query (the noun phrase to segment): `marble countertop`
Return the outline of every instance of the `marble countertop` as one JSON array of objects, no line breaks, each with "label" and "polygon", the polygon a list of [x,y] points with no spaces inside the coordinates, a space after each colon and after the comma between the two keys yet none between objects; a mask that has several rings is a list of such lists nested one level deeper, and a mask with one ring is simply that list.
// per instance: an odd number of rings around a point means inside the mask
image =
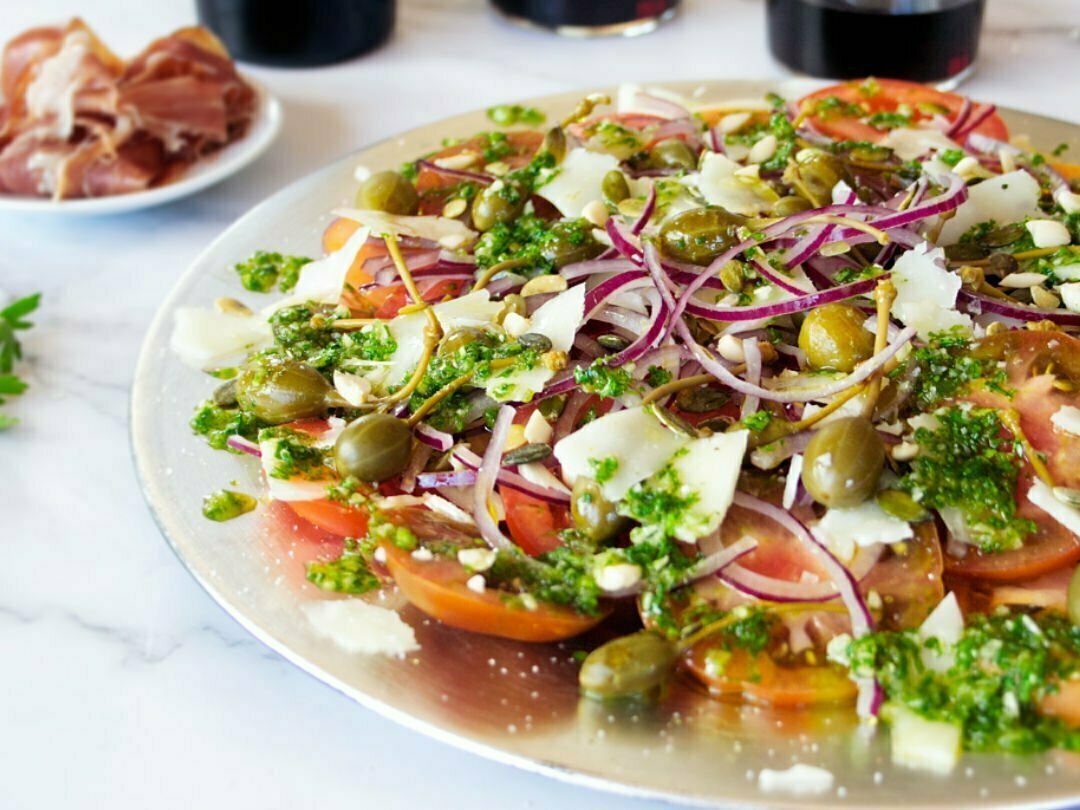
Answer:
[{"label": "marble countertop", "polygon": [[[765,50],[762,0],[686,0],[683,15],[658,33],[638,40],[569,41],[509,26],[490,12],[482,0],[401,0],[398,27],[391,43],[362,60],[309,72],[251,69],[285,104],[285,132],[270,152],[245,172],[193,198],[143,213],[80,221],[4,215],[0,218],[0,287],[9,294],[45,293],[37,325],[25,338],[27,394],[5,408],[23,421],[0,438],[0,660],[0,808],[33,808],[341,807],[606,808],[654,806],[590,792],[486,761],[410,732],[353,704],[258,644],[216,606],[179,565],[151,520],[133,475],[127,431],[128,393],[137,352],[152,315],[180,272],[232,220],[278,187],[347,151],[433,119],[506,100],[622,80],[784,75]],[[1070,0],[990,0],[979,69],[964,91],[1003,104],[1080,121],[1080,91],[1061,79],[1080,70],[1080,5]],[[36,1],[5,9],[0,37],[80,12],[121,52],[130,52],[156,35],[194,20],[193,4],[184,0]]]}]

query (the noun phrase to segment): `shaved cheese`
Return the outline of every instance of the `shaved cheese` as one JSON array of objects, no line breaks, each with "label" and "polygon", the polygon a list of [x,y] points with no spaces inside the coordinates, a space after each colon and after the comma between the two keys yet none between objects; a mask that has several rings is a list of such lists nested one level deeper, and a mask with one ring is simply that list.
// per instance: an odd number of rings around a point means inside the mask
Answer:
[{"label": "shaved cheese", "polygon": [[1028,492],[1028,498],[1030,502],[1045,512],[1065,528],[1080,538],[1080,511],[1058,499],[1053,493],[1053,489],[1037,477]]},{"label": "shaved cheese", "polygon": [[490,300],[489,290],[483,289],[454,299],[434,305],[433,309],[445,333],[456,328],[491,326],[505,306],[502,302],[494,302]]},{"label": "shaved cheese", "polygon": [[371,393],[372,387],[371,381],[364,377],[337,369],[333,373],[333,386],[351,406],[358,407],[363,404]]},{"label": "shaved cheese", "polygon": [[943,646],[941,651],[923,646],[920,651],[922,662],[930,670],[942,673],[951,668],[955,662],[955,655],[952,648],[961,638],[964,628],[963,617],[954,593],[949,592],[918,628],[918,637],[924,642],[931,638],[936,638]]},{"label": "shaved cheese", "polygon": [[304,614],[319,635],[329,639],[347,652],[365,654],[380,654],[402,657],[407,653],[419,649],[413,629],[394,611],[368,603],[360,599],[352,599],[310,601],[301,605]]},{"label": "shaved cheese", "polygon": [[338,304],[346,282],[347,275],[357,255],[368,239],[371,230],[362,227],[356,229],[341,248],[320,259],[304,265],[300,272],[299,279],[292,293],[264,310],[266,316],[285,307],[313,302]]},{"label": "shaved cheese", "polygon": [[961,728],[957,725],[945,722],[927,720],[908,709],[896,704],[887,704],[885,713],[891,726],[891,756],[893,763],[906,767],[946,775],[954,769],[959,759],[961,748]]},{"label": "shaved cheese", "polygon": [[1032,238],[1035,248],[1042,248],[1057,247],[1068,245],[1071,241],[1071,234],[1064,224],[1055,220],[1037,219],[1028,221],[1025,226]]},{"label": "shaved cheese", "polygon": [[209,369],[225,360],[262,347],[273,341],[270,327],[266,320],[257,316],[228,313],[203,308],[181,307],[176,310],[173,331],[170,341],[170,348],[186,365],[199,370]]},{"label": "shaved cheese", "polygon": [[958,326],[967,331],[971,331],[972,323],[970,317],[956,311],[955,304],[962,283],[959,276],[946,270],[944,250],[940,248],[932,248],[926,241],[901,256],[894,265],[892,277],[897,293],[891,314],[906,325],[915,327],[922,339],[929,339],[931,333],[948,330]]},{"label": "shaved cheese", "polygon": [[959,144],[949,138],[940,130],[929,128],[897,128],[892,130],[881,140],[880,144],[892,149],[901,160],[908,161],[924,156],[933,151],[943,151],[961,148]]},{"label": "shaved cheese", "polygon": [[517,469],[520,475],[527,481],[534,484],[568,494],[571,492],[562,481],[540,462],[532,462],[519,465]]},{"label": "shaved cheese", "polygon": [[331,478],[312,480],[300,478],[286,479],[275,477],[271,474],[277,465],[276,452],[279,439],[269,439],[259,443],[261,454],[261,463],[267,486],[267,493],[272,500],[289,501],[310,501],[326,499],[328,488],[337,482]]},{"label": "shaved cheese", "polygon": [[1038,205],[1041,193],[1038,181],[1025,171],[1019,170],[988,179],[968,188],[969,198],[956,209],[955,215],[945,223],[938,240],[939,244],[947,245],[958,241],[961,235],[977,224],[992,220],[1001,225],[1017,222],[1029,216],[1037,217],[1041,214]]},{"label": "shaved cheese", "polygon": [[677,453],[671,464],[685,492],[694,494],[693,503],[685,510],[684,518],[675,529],[674,536],[682,542],[692,543],[716,530],[726,515],[732,502],[747,445],[748,430],[719,433],[690,441],[681,452]]},{"label": "shaved cheese", "polygon": [[617,169],[619,165],[618,159],[612,155],[589,151],[582,148],[575,148],[566,155],[553,178],[536,191],[537,195],[551,202],[565,217],[581,217],[584,207],[594,200],[602,198],[603,179],[608,172]]},{"label": "shaved cheese", "polygon": [[830,790],[834,781],[834,775],[826,769],[802,763],[798,763],[785,770],[763,768],[758,775],[758,784],[761,790],[768,792],[786,792],[797,796],[822,794]]},{"label": "shaved cheese", "polygon": [[547,444],[551,440],[553,433],[553,429],[550,423],[544,417],[538,408],[532,412],[525,426],[524,433],[525,438],[528,442],[533,443]]},{"label": "shaved cheese", "polygon": [[396,317],[387,323],[387,328],[397,344],[397,349],[387,364],[376,368],[374,373],[369,375],[369,379],[378,380],[377,385],[384,389],[400,384],[414,370],[423,354],[424,331],[429,319],[422,311],[405,315]]},{"label": "shaved cheese", "polygon": [[602,495],[610,501],[620,501],[632,486],[650,477],[664,466],[690,439],[666,428],[652,415],[639,406],[600,417],[567,436],[555,445],[554,453],[561,465],[564,477],[571,486],[578,477],[591,477],[595,474],[592,460],[600,461],[612,457],[619,462],[610,479],[601,484]]},{"label": "shaved cheese", "polygon": [[849,562],[854,558],[856,547],[893,543],[911,539],[915,534],[908,523],[885,512],[874,500],[870,499],[854,507],[829,509],[813,529],[814,534],[825,543],[835,556],[845,562]]},{"label": "shaved cheese", "polygon": [[493,375],[485,382],[485,391],[490,398],[497,402],[528,401],[536,392],[541,391],[552,377],[554,372],[542,365],[529,369],[522,369],[513,367]]},{"label": "shaved cheese", "polygon": [[374,210],[343,208],[332,212],[337,216],[352,220],[369,227],[372,233],[377,235],[390,234],[426,239],[436,242],[449,249],[457,249],[472,243],[479,234],[458,220],[436,216],[418,216],[396,215]]},{"label": "shaved cheese", "polygon": [[1076,312],[1080,312],[1080,282],[1071,282],[1069,283],[1060,285],[1058,289],[1061,295],[1063,303],[1067,309]]},{"label": "shaved cheese", "polygon": [[576,334],[584,319],[585,286],[580,284],[557,295],[537,309],[531,316],[531,331],[546,336],[552,343],[553,349],[560,351],[569,351],[573,344]]},{"label": "shaved cheese", "polygon": [[1080,436],[1080,408],[1070,405],[1063,405],[1051,415],[1050,420],[1054,427],[1065,432],[1076,436]]},{"label": "shaved cheese", "polygon": [[737,172],[744,168],[724,154],[709,152],[705,154],[697,180],[698,188],[708,203],[720,206],[735,213],[751,216],[769,212],[778,198],[777,194],[768,184],[753,176],[737,176]]}]

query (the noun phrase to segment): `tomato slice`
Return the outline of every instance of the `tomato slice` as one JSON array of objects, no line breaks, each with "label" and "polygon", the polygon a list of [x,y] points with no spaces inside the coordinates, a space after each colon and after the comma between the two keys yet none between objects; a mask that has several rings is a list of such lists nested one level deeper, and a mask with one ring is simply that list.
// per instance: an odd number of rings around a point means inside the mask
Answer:
[{"label": "tomato slice", "polygon": [[[706,685],[713,694],[722,697],[735,697],[779,707],[792,707],[853,702],[858,690],[843,668],[833,665],[812,666],[804,664],[786,665],[777,663],[764,652],[753,656],[747,650],[738,649],[728,652],[717,648],[715,643],[705,641],[690,650],[685,661],[691,672]],[[725,657],[720,671],[709,665],[710,653],[714,649]]]},{"label": "tomato slice", "polygon": [[[1004,361],[1009,387],[1016,393],[1010,398],[988,390],[979,390],[964,398],[984,407],[1011,408],[1018,412],[1022,430],[1036,451],[1042,454],[1055,485],[1080,489],[1080,438],[1054,428],[1050,417],[1063,405],[1080,406],[1080,391],[1063,391],[1054,386],[1055,377],[1080,384],[1080,339],[1055,331],[1016,330],[985,338],[974,350],[980,356]],[[972,547],[963,558],[946,557],[946,569],[954,576],[1009,582],[1035,579],[1080,561],[1080,538],[1026,499],[1032,479],[1031,469],[1022,471],[1018,489],[1018,515],[1036,522],[1036,532],[1024,540],[1023,547],[1012,551],[985,553]]]},{"label": "tomato slice", "polygon": [[[558,641],[580,635],[598,624],[607,615],[587,616],[567,607],[541,602],[534,611],[526,608],[508,594],[491,588],[479,593],[469,588],[466,584],[472,575],[454,559],[440,555],[429,561],[418,560],[409,552],[384,541],[388,568],[397,585],[409,602],[428,615],[448,625],[472,632],[530,642]],[[450,522],[426,510],[404,508],[388,513],[387,518],[400,525],[406,525],[421,539],[463,542],[473,538],[475,533],[471,528]]]},{"label": "tomato slice", "polygon": [[326,499],[304,501],[287,501],[286,504],[296,515],[323,530],[337,536],[359,538],[367,534],[369,515],[368,510],[348,506]]},{"label": "tomato slice", "polygon": [[1048,695],[1042,700],[1039,708],[1045,714],[1060,718],[1068,725],[1074,727],[1080,726],[1080,680],[1071,680],[1059,684],[1057,692]]},{"label": "tomato slice", "polygon": [[[858,104],[864,111],[862,115],[846,115],[836,111],[827,111],[810,115],[808,119],[819,132],[837,140],[879,141],[888,133],[862,121],[866,115],[895,112],[902,104],[910,109],[913,124],[931,118],[936,111],[944,110],[942,114],[954,121],[965,103],[962,96],[937,90],[922,84],[892,79],[875,79],[877,91],[872,93],[865,90],[866,83],[862,80],[849,81],[822,89],[803,98],[800,103],[801,108],[814,110],[821,101],[834,97],[847,104]],[[1008,141],[1008,129],[1001,117],[994,112],[973,131],[999,140]],[[973,114],[980,112],[978,107]]]},{"label": "tomato slice", "polygon": [[527,555],[536,556],[554,550],[563,544],[559,533],[572,525],[569,508],[554,505],[506,486],[500,486],[499,491],[506,513],[506,521],[512,539]]}]

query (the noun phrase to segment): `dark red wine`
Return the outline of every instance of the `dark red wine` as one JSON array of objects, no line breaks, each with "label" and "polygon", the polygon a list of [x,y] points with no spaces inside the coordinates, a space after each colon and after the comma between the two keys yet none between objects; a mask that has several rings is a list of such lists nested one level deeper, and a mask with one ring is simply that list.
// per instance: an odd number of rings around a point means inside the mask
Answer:
[{"label": "dark red wine", "polygon": [[296,67],[328,64],[341,61],[372,50],[386,40],[394,26],[395,0],[196,0],[200,23],[213,31],[225,44],[234,59],[260,64]]},{"label": "dark red wine", "polygon": [[854,78],[871,75],[927,82],[944,80],[962,73],[973,65],[976,57],[985,0],[767,0],[769,47],[775,58],[793,70],[819,77]]},{"label": "dark red wine", "polygon": [[673,16],[679,4],[679,0],[492,0],[494,6],[510,18],[567,33],[587,33],[588,29],[606,29],[602,33],[628,33],[650,30],[661,22]]}]

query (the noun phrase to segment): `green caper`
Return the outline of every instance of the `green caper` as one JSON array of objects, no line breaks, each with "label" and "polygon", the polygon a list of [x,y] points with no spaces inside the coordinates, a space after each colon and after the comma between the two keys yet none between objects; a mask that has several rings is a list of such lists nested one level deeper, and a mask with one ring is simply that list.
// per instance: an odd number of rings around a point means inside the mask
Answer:
[{"label": "green caper", "polygon": [[663,253],[671,258],[699,265],[706,265],[722,253],[739,242],[738,229],[746,224],[746,218],[719,207],[705,207],[685,211],[666,220],[660,229],[660,242]]},{"label": "green caper", "polygon": [[877,494],[876,501],[883,511],[893,516],[909,522],[919,522],[930,518],[930,513],[909,494],[901,490],[893,489],[886,489]]},{"label": "green caper", "polygon": [[382,211],[397,215],[409,215],[417,213],[419,199],[416,189],[409,180],[397,172],[388,170],[375,173],[362,183],[356,195],[356,204],[358,208]]},{"label": "green caper", "polygon": [[458,327],[453,329],[444,337],[439,345],[438,352],[440,356],[453,354],[462,348],[478,341],[483,342],[487,337],[487,332],[480,327]]},{"label": "green caper", "polygon": [[212,396],[215,405],[219,408],[228,409],[236,408],[238,406],[237,395],[237,380],[234,378],[223,383],[214,390]]},{"label": "green caper", "polygon": [[1067,614],[1074,625],[1080,626],[1080,566],[1077,566],[1069,581],[1067,592]]},{"label": "green caper", "polygon": [[584,228],[582,221],[562,220],[553,224],[541,247],[541,254],[544,259],[550,262],[557,268],[594,258],[604,251],[605,247],[597,241],[591,232],[591,226]]},{"label": "green caper", "polygon": [[524,210],[528,197],[520,183],[510,180],[500,180],[485,189],[473,200],[471,212],[472,223],[475,228],[485,232],[490,230],[499,224],[509,222],[517,218]]},{"label": "green caper", "polygon": [[821,151],[814,151],[804,156],[802,154],[795,163],[790,164],[783,178],[792,185],[815,206],[827,205],[832,199],[832,189],[842,180],[850,180],[850,176],[842,161],[835,156]]},{"label": "green caper", "polygon": [[606,201],[612,204],[617,205],[630,197],[631,192],[628,182],[622,172],[614,168],[604,176],[601,187],[602,191],[602,195]]},{"label": "green caper", "polygon": [[771,211],[771,215],[775,217],[782,218],[810,209],[812,205],[809,201],[802,197],[796,196],[785,196],[776,201],[772,206]]},{"label": "green caper", "polygon": [[601,335],[596,338],[597,343],[603,348],[610,352],[617,352],[622,351],[630,345],[630,341],[618,335],[609,333]]},{"label": "green caper", "polygon": [[810,311],[805,318],[801,327],[798,340],[799,348],[806,353],[808,362],[813,368],[849,372],[853,371],[857,365],[873,355],[875,338],[865,327],[866,316],[857,308],[848,304],[834,303],[824,305]]},{"label": "green caper", "polygon": [[512,466],[542,461],[552,455],[552,450],[549,445],[541,443],[526,443],[506,453],[503,457],[502,462],[503,466]]},{"label": "green caper", "polygon": [[531,332],[523,334],[518,337],[518,341],[523,347],[543,353],[551,350],[553,346],[552,341],[547,336],[540,333]]},{"label": "green caper", "polygon": [[707,413],[718,410],[729,401],[729,397],[725,392],[713,387],[702,386],[700,387],[683,389],[676,395],[675,402],[679,409],[688,413]]},{"label": "green caper", "polygon": [[617,638],[593,650],[583,662],[579,675],[579,685],[586,696],[601,700],[624,699],[652,699],[659,695],[671,673],[678,655],[678,649],[673,643],[650,631],[641,631],[634,634]]},{"label": "green caper", "polygon": [[989,250],[984,246],[974,242],[963,242],[946,246],[944,250],[946,258],[951,261],[975,261],[984,259],[989,256]]},{"label": "green caper", "polygon": [[567,144],[564,130],[559,125],[550,129],[546,134],[541,147],[541,151],[548,153],[554,158],[556,164],[561,163],[565,156],[567,149]]},{"label": "green caper", "polygon": [[860,504],[874,493],[885,462],[884,443],[870,420],[860,416],[853,416],[826,423],[812,437],[805,451],[802,481],[808,492],[816,501],[828,507],[851,507]]},{"label": "green caper", "polygon": [[691,171],[697,167],[697,153],[682,140],[677,138],[669,138],[658,143],[649,149],[646,162],[647,168],[661,170],[673,169]]},{"label": "green caper", "polygon": [[334,393],[331,387],[322,374],[310,365],[296,361],[271,358],[262,358],[246,365],[236,380],[236,397],[240,406],[253,414],[261,421],[276,425],[300,419],[322,416],[327,409],[328,401]]},{"label": "green caper", "polygon": [[867,162],[882,162],[888,160],[892,154],[892,150],[887,147],[875,145],[861,144],[855,147],[848,153],[850,158],[856,161]]},{"label": "green caper", "polygon": [[725,264],[719,273],[721,282],[726,290],[733,293],[738,293],[742,291],[748,276],[745,264],[737,260],[732,260]]},{"label": "green caper", "polygon": [[985,272],[994,275],[1004,277],[1018,271],[1019,267],[1019,262],[1012,254],[1001,252],[995,252],[989,258],[989,262]]},{"label": "green caper", "polygon": [[361,417],[350,423],[339,436],[334,447],[334,458],[336,469],[342,477],[352,476],[361,480],[372,482],[383,481],[401,473],[407,465],[412,451],[412,433],[406,422],[389,414],[373,413]]},{"label": "green caper", "polygon": [[616,537],[628,526],[628,520],[616,512],[615,505],[603,496],[600,485],[592,479],[580,477],[574,483],[571,500],[571,513],[575,528],[590,541],[599,544]]},{"label": "green caper", "polygon": [[1024,226],[1017,223],[993,229],[986,233],[980,241],[985,246],[991,248],[1003,247],[1011,244],[1022,238],[1026,232]]}]

